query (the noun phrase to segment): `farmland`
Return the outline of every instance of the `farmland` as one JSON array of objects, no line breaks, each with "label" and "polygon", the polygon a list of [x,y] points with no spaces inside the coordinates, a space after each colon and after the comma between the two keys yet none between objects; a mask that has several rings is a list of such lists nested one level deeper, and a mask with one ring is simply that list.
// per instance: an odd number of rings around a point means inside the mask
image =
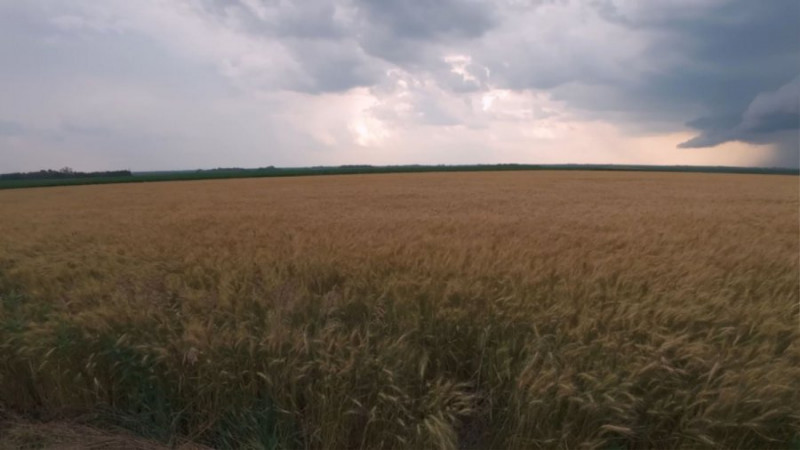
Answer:
[{"label": "farmland", "polygon": [[58,187],[0,190],[0,407],[28,417],[86,417],[168,444],[190,441],[221,448],[572,448],[786,447],[800,445],[800,248],[798,176],[687,173],[510,171],[500,172],[348,175]]}]

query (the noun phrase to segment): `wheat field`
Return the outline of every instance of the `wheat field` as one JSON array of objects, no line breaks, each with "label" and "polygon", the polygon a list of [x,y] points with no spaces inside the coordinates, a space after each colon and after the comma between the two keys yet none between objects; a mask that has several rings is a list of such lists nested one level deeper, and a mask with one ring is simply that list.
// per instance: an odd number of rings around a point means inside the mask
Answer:
[{"label": "wheat field", "polygon": [[192,442],[218,448],[410,448],[475,449],[586,448],[800,448],[800,252],[798,176],[658,173],[555,172],[524,172],[367,175],[179,182],[28,189],[0,192],[0,409],[35,418],[84,416],[171,445]]}]

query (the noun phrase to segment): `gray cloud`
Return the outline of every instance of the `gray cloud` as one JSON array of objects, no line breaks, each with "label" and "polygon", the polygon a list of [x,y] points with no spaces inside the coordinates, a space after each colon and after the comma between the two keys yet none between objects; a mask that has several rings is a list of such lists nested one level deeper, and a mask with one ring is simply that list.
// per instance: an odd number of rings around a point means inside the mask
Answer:
[{"label": "gray cloud", "polygon": [[[800,73],[800,3],[792,0],[777,0],[766,3],[739,0],[684,3],[636,2],[627,3],[601,0],[587,6],[578,2],[513,2],[499,3],[456,2],[445,6],[456,13],[443,17],[442,9],[403,3],[364,2],[367,15],[376,25],[367,28],[366,50],[416,73],[431,73],[441,85],[455,92],[470,92],[491,86],[515,90],[548,90],[572,107],[583,109],[592,118],[617,120],[627,129],[643,131],[667,131],[689,126],[701,132],[692,147],[706,141],[704,125],[716,129],[726,122],[733,127],[755,96],[777,88]],[[448,52],[471,55],[469,72],[478,78],[466,81],[441,60]],[[774,123],[792,126],[791,117],[776,117]],[[760,139],[743,139],[752,143],[770,143],[764,132]]]},{"label": "gray cloud", "polygon": [[222,18],[229,24],[234,23],[249,32],[274,37],[337,40],[349,37],[352,33],[354,12],[348,4],[339,1],[307,0],[300,2],[289,2],[265,0],[200,0],[206,12]]},{"label": "gray cloud", "polygon": [[381,0],[357,0],[357,4],[366,14],[367,19],[371,22],[375,30],[382,29],[386,35],[396,38],[420,41],[427,41],[444,37],[452,37],[473,38],[478,37],[495,25],[495,18],[491,3],[479,0],[424,0],[413,2],[389,2]]},{"label": "gray cloud", "polygon": [[771,133],[797,129],[800,124],[800,76],[775,91],[763,92],[754,99],[738,119],[734,116],[722,117],[716,122],[710,119],[696,121],[692,123],[694,127],[705,131],[701,135],[681,145],[686,148],[713,146],[731,140],[739,140],[760,143]]},{"label": "gray cloud", "polygon": [[25,131],[25,127],[17,123],[12,121],[8,121],[0,120],[0,136],[13,136],[22,135]]},{"label": "gray cloud", "polygon": [[740,141],[759,144],[775,144],[781,150],[774,160],[775,163],[783,165],[797,165],[800,158],[800,146],[798,139],[798,128],[800,128],[800,76],[774,91],[763,92],[756,96],[740,116],[727,116],[703,119],[690,123],[693,127],[703,131],[700,135],[679,145],[683,148],[693,148],[712,147],[730,141]]},{"label": "gray cloud", "polygon": [[606,3],[601,10],[606,17],[645,34],[651,33],[656,36],[643,56],[651,61],[666,60],[674,63],[661,65],[646,73],[637,84],[616,87],[624,93],[618,100],[625,106],[637,103],[646,105],[645,109],[677,121],[691,110],[700,110],[702,115],[686,120],[686,125],[698,131],[699,135],[679,146],[683,148],[700,148],[714,146],[731,141],[776,145],[777,152],[772,162],[781,165],[798,166],[797,131],[800,122],[797,115],[797,104],[800,99],[797,76],[800,72],[800,3],[792,0],[776,0],[768,2],[734,1],[708,3],[701,14],[692,14],[690,9],[671,14],[659,9],[661,5],[653,5],[651,12],[643,7],[634,18],[627,17]]},{"label": "gray cloud", "polygon": [[[328,132],[302,114],[304,101],[325,109],[323,100],[354,92],[371,94],[374,105],[365,108],[389,131],[414,125],[478,130],[489,126],[481,113],[481,95],[504,89],[522,97],[532,92],[543,93],[569,110],[569,117],[608,122],[632,135],[693,130],[698,134],[680,147],[698,149],[735,141],[775,147],[774,156],[764,164],[796,165],[800,58],[800,1],[705,0],[672,2],[506,0],[502,1],[460,0],[397,2],[377,0],[312,0],[297,2],[270,0],[186,0],[172,2],[113,0],[33,0],[0,3],[0,96],[0,137],[20,143],[27,137],[41,150],[57,139],[66,152],[78,147],[118,153],[110,161],[132,159],[142,147],[154,164],[164,163],[158,149],[165,146],[177,149],[168,161],[216,161],[211,147],[228,141],[254,152],[263,147],[291,162],[315,164],[331,141],[346,149],[345,132]],[[535,105],[515,105],[519,111],[493,113],[492,120],[536,121]],[[334,115],[318,114],[342,129],[349,125]],[[400,72],[405,87],[398,88],[396,74]],[[199,157],[189,146],[204,149]]]},{"label": "gray cloud", "polygon": [[441,64],[441,51],[443,45],[461,46],[468,45],[499,24],[495,6],[492,2],[480,0],[424,0],[415,2],[372,0],[354,0],[358,13],[360,28],[357,32],[358,41],[368,54],[400,65],[412,71],[427,71]]},{"label": "gray cloud", "polygon": [[340,92],[357,87],[374,85],[380,81],[386,64],[368,54],[357,41],[361,26],[358,17],[358,10],[348,2],[338,1],[312,0],[301,2],[282,2],[263,0],[202,0],[206,13],[217,18],[224,26],[229,26],[254,39],[280,43],[289,53],[302,71],[302,76],[285,77],[277,82],[278,87],[309,93]]}]

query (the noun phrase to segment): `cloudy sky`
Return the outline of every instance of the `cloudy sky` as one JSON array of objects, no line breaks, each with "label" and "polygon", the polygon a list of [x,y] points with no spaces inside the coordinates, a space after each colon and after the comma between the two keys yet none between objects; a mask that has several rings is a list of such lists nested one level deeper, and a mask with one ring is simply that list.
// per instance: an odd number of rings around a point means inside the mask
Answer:
[{"label": "cloudy sky", "polygon": [[0,173],[70,166],[79,170],[130,169],[134,170],[359,164],[582,163],[797,166],[800,89],[800,2],[793,0],[585,0],[396,0],[0,0]]}]

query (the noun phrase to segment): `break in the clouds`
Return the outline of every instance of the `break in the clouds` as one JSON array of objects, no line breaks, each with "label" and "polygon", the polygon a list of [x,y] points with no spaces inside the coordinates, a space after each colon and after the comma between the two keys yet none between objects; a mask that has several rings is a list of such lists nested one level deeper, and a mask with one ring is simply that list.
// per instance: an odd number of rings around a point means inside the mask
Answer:
[{"label": "break in the clouds", "polygon": [[559,1],[538,0],[389,2],[376,0],[313,0],[293,2],[278,0],[0,0],[0,172],[68,166],[83,170],[125,168],[137,170],[229,166],[512,162],[688,164],[799,166],[800,2],[793,0],[674,0],[654,3],[629,0]]}]

